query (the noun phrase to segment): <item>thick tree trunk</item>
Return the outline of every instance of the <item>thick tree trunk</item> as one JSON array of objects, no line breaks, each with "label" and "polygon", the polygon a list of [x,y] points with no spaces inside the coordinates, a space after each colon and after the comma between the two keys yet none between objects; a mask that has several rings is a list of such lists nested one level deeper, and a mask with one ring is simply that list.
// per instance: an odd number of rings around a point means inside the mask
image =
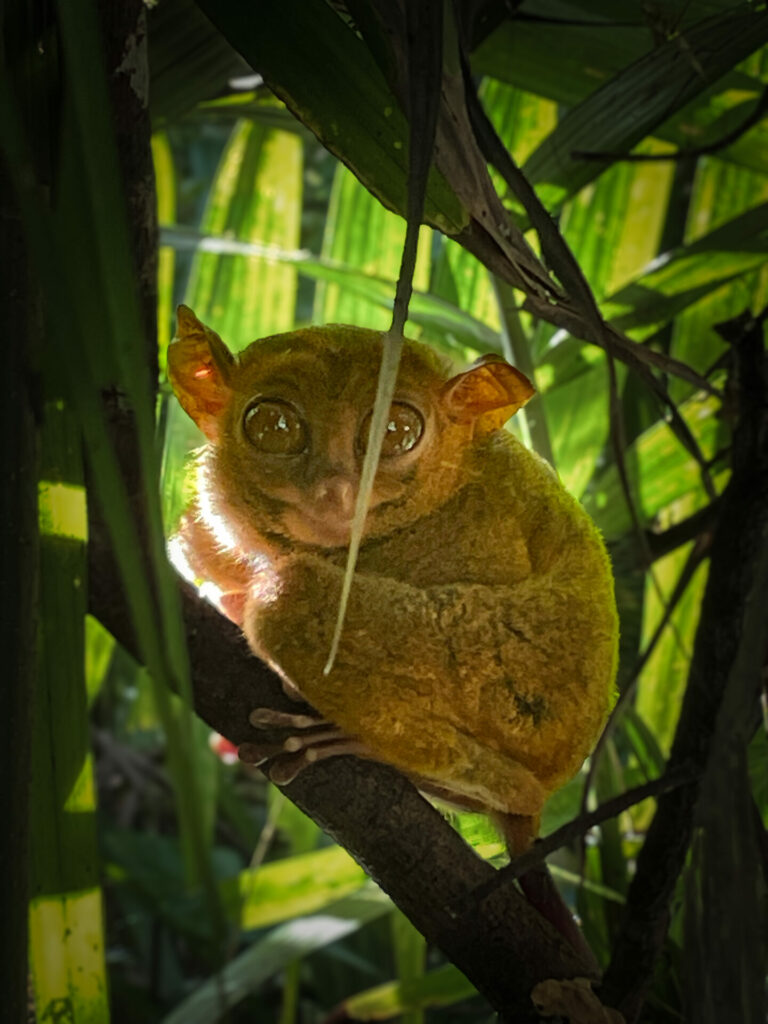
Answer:
[{"label": "thick tree trunk", "polygon": [[[39,357],[41,326],[38,290],[28,264],[21,217],[12,183],[14,169],[5,162],[4,147],[0,144],[0,337],[4,339],[2,400],[0,406],[2,449],[0,460],[0,588],[2,607],[0,614],[0,642],[5,664],[2,713],[0,717],[0,821],[4,824],[0,841],[0,987],[3,1019],[12,1024],[22,1024],[28,1017],[27,955],[28,941],[29,824],[30,753],[33,693],[37,653],[39,547],[37,521],[40,380]],[[30,79],[31,29],[39,26],[39,6],[18,2],[5,4],[0,12],[0,33],[5,49],[5,86],[19,97],[19,113],[26,122],[40,112],[41,88]],[[44,164],[44,153],[37,151],[34,156]]]},{"label": "thick tree trunk", "polygon": [[0,336],[6,340],[3,362],[3,396],[0,405],[2,448],[0,459],[0,534],[0,591],[3,600],[0,615],[0,645],[4,658],[3,710],[0,719],[0,821],[4,822],[0,837],[0,925],[0,990],[2,994],[3,1018],[10,1024],[20,1024],[27,1019],[27,936],[29,795],[31,702],[36,660],[38,556],[37,511],[37,472],[39,441],[35,406],[38,381],[33,369],[33,352],[39,340],[36,290],[29,276],[20,220],[4,169],[0,165],[0,251],[3,263],[0,278]]}]

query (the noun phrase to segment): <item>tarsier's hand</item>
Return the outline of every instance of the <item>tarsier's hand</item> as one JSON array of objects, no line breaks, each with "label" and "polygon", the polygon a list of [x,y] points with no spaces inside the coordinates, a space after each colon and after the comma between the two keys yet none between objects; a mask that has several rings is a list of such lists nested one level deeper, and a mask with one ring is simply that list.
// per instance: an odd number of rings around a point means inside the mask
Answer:
[{"label": "tarsier's hand", "polygon": [[333,756],[352,755],[363,757],[372,757],[370,751],[360,742],[347,736],[338,728],[318,715],[296,714],[275,711],[268,708],[253,709],[249,717],[249,723],[255,728],[288,728],[292,733],[280,743],[249,742],[238,747],[238,756],[244,762],[256,765],[262,765],[271,760],[268,772],[271,781],[279,785],[290,783],[303,769],[316,762]]},{"label": "tarsier's hand", "polygon": [[[374,756],[364,744],[344,732],[318,713],[306,714],[276,711],[269,708],[256,708],[249,714],[249,722],[255,728],[284,728],[290,730],[290,735],[280,742],[252,741],[240,746],[237,753],[243,762],[259,765],[272,761],[268,769],[269,779],[278,784],[287,784],[309,765],[332,756],[351,755],[366,757]],[[296,559],[288,556],[266,562],[254,577],[248,591],[226,596],[236,599],[241,625],[252,635],[251,646],[281,677],[284,691],[293,700],[304,700],[305,696],[282,670],[269,648],[263,644],[263,634],[269,631],[268,622],[277,623],[279,630],[289,616],[293,618],[300,606],[313,603],[314,594],[295,590]]]}]

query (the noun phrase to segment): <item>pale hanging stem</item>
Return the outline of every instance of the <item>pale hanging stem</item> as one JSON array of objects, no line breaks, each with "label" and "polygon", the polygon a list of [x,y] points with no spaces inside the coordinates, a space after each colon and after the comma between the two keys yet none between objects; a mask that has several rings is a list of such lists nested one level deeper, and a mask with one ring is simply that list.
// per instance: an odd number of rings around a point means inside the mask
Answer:
[{"label": "pale hanging stem", "polygon": [[367,449],[363,465],[351,530],[349,549],[335,627],[328,659],[324,668],[324,674],[329,675],[337,654],[353,577],[379,459],[379,455],[387,427],[403,342],[402,324],[397,328],[394,317],[392,326],[384,337],[382,357]]}]

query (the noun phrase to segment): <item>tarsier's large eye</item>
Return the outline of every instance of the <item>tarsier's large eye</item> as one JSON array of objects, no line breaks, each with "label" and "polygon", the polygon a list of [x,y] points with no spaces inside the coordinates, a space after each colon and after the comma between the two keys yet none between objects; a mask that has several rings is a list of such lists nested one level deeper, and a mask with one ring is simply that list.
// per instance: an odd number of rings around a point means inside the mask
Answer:
[{"label": "tarsier's large eye", "polygon": [[[420,412],[412,406],[405,403],[396,402],[391,405],[381,452],[383,458],[403,455],[413,449],[418,443],[424,431],[424,419]],[[366,451],[372,416],[370,412],[362,422],[358,436],[358,448],[362,454]]]},{"label": "tarsier's large eye", "polygon": [[304,452],[308,444],[308,432],[307,425],[293,405],[285,401],[274,399],[262,399],[249,406],[244,415],[243,428],[247,438],[259,452],[275,455],[296,455]]}]

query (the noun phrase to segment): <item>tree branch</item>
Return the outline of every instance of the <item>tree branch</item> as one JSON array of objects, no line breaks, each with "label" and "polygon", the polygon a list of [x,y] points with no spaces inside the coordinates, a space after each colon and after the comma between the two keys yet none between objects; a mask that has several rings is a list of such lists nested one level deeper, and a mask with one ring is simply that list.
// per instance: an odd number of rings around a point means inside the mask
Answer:
[{"label": "tree branch", "polygon": [[716,499],[685,519],[661,532],[646,530],[645,535],[649,552],[654,561],[661,558],[682,546],[696,539],[702,534],[710,533],[717,519],[720,499]]},{"label": "tree branch", "polygon": [[628,790],[604,802],[592,811],[581,814],[534,844],[531,848],[498,871],[497,875],[484,883],[482,887],[470,895],[476,902],[485,898],[499,887],[519,878],[543,862],[550,854],[580,838],[592,828],[620,814],[631,807],[651,797],[658,797],[698,778],[691,769],[682,766],[662,776]]}]

